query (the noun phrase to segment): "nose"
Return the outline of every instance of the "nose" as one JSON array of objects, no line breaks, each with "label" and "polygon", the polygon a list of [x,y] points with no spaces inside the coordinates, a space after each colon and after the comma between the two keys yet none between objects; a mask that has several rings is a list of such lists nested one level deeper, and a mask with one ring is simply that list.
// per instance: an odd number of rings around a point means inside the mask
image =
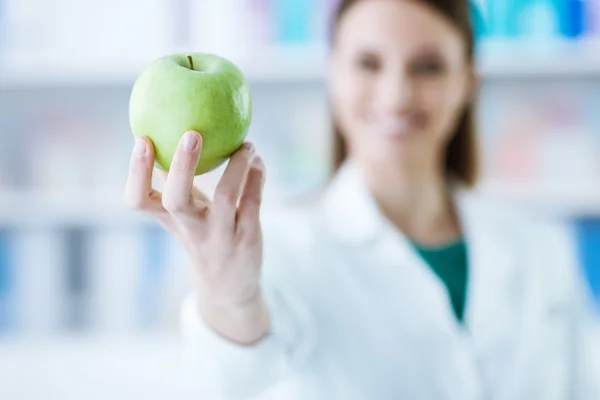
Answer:
[{"label": "nose", "polygon": [[414,88],[412,83],[405,71],[400,70],[381,75],[379,82],[378,94],[380,109],[387,114],[392,114],[399,115],[408,111],[411,107],[414,100]]}]

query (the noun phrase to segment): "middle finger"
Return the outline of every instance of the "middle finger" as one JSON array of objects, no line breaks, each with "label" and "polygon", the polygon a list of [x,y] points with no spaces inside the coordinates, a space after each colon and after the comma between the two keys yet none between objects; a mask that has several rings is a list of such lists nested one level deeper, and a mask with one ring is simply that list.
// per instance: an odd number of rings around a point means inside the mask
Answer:
[{"label": "middle finger", "polygon": [[186,132],[181,139],[175,154],[166,180],[162,198],[163,207],[173,216],[180,216],[183,214],[190,214],[193,209],[193,203],[191,194],[195,172],[199,159],[202,148],[202,137],[196,132]]}]

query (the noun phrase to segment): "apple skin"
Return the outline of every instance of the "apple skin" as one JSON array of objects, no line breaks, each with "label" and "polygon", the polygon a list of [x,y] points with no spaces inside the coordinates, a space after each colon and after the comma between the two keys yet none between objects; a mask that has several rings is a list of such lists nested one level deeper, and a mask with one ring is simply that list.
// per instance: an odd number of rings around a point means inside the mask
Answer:
[{"label": "apple skin", "polygon": [[[252,119],[252,99],[249,85],[241,71],[230,61],[217,55],[205,53],[189,53],[168,55],[157,59],[146,68],[135,81],[130,95],[129,106],[129,117],[132,134],[136,138],[145,136],[151,139],[155,148],[155,166],[164,171],[169,171],[178,143],[185,132],[193,130],[201,134],[203,141],[202,153],[194,175],[200,175],[215,169],[224,163],[244,142]],[[194,70],[190,69],[192,60]]]}]

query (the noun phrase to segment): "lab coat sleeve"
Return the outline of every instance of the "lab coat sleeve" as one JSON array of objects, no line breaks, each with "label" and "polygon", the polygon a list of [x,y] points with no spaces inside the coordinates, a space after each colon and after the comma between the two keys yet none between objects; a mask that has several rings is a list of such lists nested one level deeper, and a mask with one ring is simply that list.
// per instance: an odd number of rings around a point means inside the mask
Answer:
[{"label": "lab coat sleeve", "polygon": [[[266,337],[257,344],[250,346],[237,345],[227,340],[207,327],[198,311],[195,295],[191,295],[184,301],[181,311],[181,330],[188,368],[192,369],[194,375],[210,393],[230,399],[246,399],[263,394],[284,381],[291,379],[295,371],[300,368],[311,353],[316,341],[316,328],[304,300],[299,294],[297,273],[302,264],[301,246],[294,246],[292,242],[298,239],[301,229],[293,229],[289,221],[279,218],[263,218],[264,246],[264,256],[262,282],[262,289],[269,308],[271,320],[271,328]],[[286,232],[274,229],[275,226],[286,228]]]}]

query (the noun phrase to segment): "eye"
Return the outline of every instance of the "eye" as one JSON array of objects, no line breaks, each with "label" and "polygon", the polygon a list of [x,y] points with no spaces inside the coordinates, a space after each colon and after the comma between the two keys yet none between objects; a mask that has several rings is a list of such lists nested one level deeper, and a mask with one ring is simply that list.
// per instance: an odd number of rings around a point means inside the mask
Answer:
[{"label": "eye", "polygon": [[364,71],[369,72],[377,72],[380,68],[380,62],[377,56],[365,54],[358,57],[357,64],[358,68]]},{"label": "eye", "polygon": [[423,60],[416,63],[413,67],[413,73],[420,75],[430,76],[430,75],[434,76],[442,74],[445,70],[445,66],[443,62],[439,60]]}]

